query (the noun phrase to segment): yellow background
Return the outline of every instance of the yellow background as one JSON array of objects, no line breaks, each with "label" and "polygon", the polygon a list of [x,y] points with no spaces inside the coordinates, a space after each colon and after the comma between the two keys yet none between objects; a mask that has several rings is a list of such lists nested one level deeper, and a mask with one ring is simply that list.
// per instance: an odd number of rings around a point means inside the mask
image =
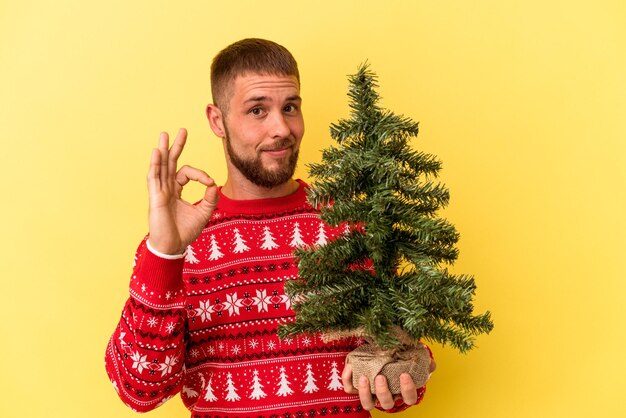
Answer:
[{"label": "yellow background", "polygon": [[[302,162],[319,161],[319,150],[329,144],[328,124],[347,114],[346,79],[366,58],[379,75],[384,106],[420,121],[419,148],[438,155],[444,163],[442,178],[451,190],[451,204],[443,214],[461,231],[460,258],[453,270],[476,275],[478,312],[491,309],[496,324],[492,334],[478,338],[479,348],[465,355],[434,345],[438,366],[422,405],[400,415],[404,417],[626,417],[624,397],[626,293],[624,261],[626,246],[626,3],[620,0],[572,1],[242,1],[32,1],[4,0],[0,2],[0,194],[1,198],[0,417],[134,417],[116,397],[103,369],[104,349],[125,301],[134,248],[147,230],[145,179],[150,151],[162,130],[174,132],[183,125],[191,133],[183,162],[207,169],[220,183],[226,178],[220,143],[210,132],[202,109],[210,101],[209,68],[211,57],[229,42],[251,36],[271,38],[288,47],[299,60],[307,125]],[[148,416],[153,417],[189,417],[178,398]],[[307,176],[303,163],[298,176]]]}]

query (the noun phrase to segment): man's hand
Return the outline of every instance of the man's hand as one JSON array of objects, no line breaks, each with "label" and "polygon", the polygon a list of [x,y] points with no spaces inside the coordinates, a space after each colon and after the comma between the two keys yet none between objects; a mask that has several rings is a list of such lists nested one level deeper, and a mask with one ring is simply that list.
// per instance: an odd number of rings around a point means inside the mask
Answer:
[{"label": "man's hand", "polygon": [[[418,399],[418,394],[417,389],[411,377],[407,372],[400,375],[401,395],[392,395],[385,377],[381,375],[375,376],[375,394],[380,406],[384,409],[389,409],[393,408],[395,404],[395,400],[401,398],[406,405],[414,405]],[[345,392],[353,394],[358,394],[362,405],[365,410],[371,410],[375,408],[376,402],[371,393],[369,379],[365,376],[361,376],[359,380],[357,389],[352,385],[352,366],[346,363],[342,375],[342,380]],[[434,371],[436,366],[433,360],[431,360],[430,369],[431,374]]]},{"label": "man's hand", "polygon": [[[150,244],[155,250],[165,254],[182,254],[185,250],[199,235],[209,220],[218,200],[217,185],[205,172],[189,166],[184,166],[177,172],[177,161],[183,150],[187,136],[187,131],[181,128],[171,148],[169,148],[169,135],[164,132],[160,134],[159,147],[152,151],[149,171],[147,179],[149,195],[149,220]],[[191,180],[197,181],[207,187],[203,198],[198,204],[194,205],[182,200],[181,195],[183,187]]]}]

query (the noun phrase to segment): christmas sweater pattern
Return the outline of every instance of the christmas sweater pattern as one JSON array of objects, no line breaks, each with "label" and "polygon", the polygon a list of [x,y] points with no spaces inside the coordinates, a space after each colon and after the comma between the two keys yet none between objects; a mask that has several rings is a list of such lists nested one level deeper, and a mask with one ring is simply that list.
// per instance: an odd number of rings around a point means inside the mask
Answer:
[{"label": "christmas sweater pattern", "polygon": [[317,335],[306,335],[280,340],[277,336],[278,325],[293,318],[290,299],[284,294],[284,282],[298,278],[293,250],[300,246],[321,245],[344,232],[339,228],[332,228],[320,221],[316,212],[306,201],[306,186],[301,180],[298,192],[284,198],[250,201],[233,201],[222,195],[210,221],[196,241],[189,246],[184,259],[170,260],[158,257],[148,250],[145,239],[137,251],[130,287],[130,296],[124,308],[120,322],[107,347],[106,360],[107,372],[121,399],[134,410],[147,411],[155,408],[179,392],[184,403],[194,417],[312,417],[329,415],[370,416],[361,407],[357,396],[344,393],[341,377],[346,354],[362,343],[360,339],[347,339],[326,343]]}]

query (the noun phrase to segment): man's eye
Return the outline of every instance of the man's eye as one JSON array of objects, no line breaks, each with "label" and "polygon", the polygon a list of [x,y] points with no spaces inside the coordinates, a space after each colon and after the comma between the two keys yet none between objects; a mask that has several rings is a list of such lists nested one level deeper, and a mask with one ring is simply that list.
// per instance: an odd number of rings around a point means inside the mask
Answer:
[{"label": "man's eye", "polygon": [[261,115],[262,111],[260,108],[254,108],[250,110],[250,114],[251,113],[256,116],[257,116]]},{"label": "man's eye", "polygon": [[290,113],[295,112],[297,109],[298,108],[294,105],[290,104],[284,107],[284,111]]}]

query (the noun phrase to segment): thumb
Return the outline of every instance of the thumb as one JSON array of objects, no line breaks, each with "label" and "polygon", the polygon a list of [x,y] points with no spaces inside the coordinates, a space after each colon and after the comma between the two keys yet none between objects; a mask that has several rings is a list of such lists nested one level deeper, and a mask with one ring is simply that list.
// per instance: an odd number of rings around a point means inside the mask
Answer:
[{"label": "thumb", "polygon": [[219,198],[218,190],[217,186],[211,178],[208,182],[202,182],[207,186],[202,200],[198,204],[202,209],[206,210],[210,214],[213,212],[217,205]]}]

